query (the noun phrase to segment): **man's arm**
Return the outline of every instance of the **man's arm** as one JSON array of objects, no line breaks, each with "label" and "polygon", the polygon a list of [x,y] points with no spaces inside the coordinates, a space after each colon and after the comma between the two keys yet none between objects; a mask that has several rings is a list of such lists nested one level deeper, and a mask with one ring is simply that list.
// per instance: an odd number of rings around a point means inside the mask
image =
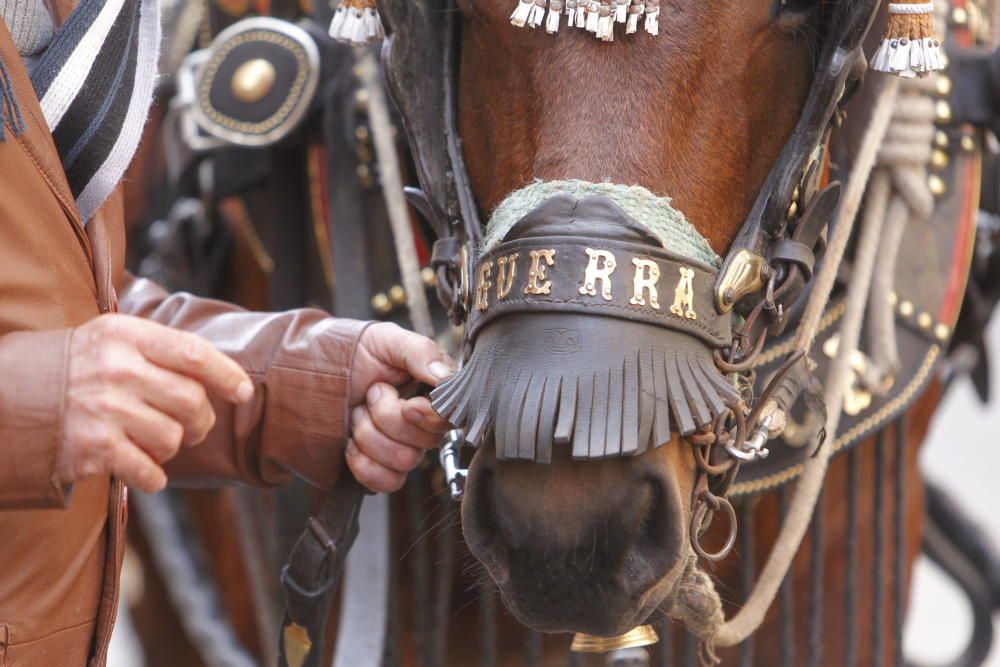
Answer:
[{"label": "man's arm", "polygon": [[[417,463],[420,449],[431,448],[447,425],[434,414],[425,398],[401,400],[392,386],[415,378],[433,385],[449,372],[440,364],[445,358],[431,342],[408,332],[386,332],[386,324],[371,328],[388,334],[389,345],[382,334],[364,337],[371,343],[356,349],[369,323],[333,318],[318,310],[302,309],[278,313],[251,313],[229,304],[184,294],[169,294],[148,280],[129,278],[123,286],[119,300],[122,313],[135,315],[201,336],[237,361],[254,381],[256,391],[251,401],[237,406],[212,398],[217,420],[203,443],[182,449],[165,467],[172,482],[189,483],[234,480],[268,486],[286,483],[293,473],[322,488],[330,489],[342,470],[345,454],[360,482],[381,491],[399,487],[407,470]],[[353,421],[356,436],[348,448]]]}]

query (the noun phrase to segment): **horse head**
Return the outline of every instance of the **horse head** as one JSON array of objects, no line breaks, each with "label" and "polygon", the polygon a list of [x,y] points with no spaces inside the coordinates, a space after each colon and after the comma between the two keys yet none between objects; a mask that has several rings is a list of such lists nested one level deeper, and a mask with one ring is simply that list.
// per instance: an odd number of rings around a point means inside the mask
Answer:
[{"label": "horse head", "polygon": [[[697,438],[725,439],[731,421],[746,409],[734,374],[719,353],[735,349],[732,308],[740,296],[718,289],[741,265],[719,256],[776,230],[751,220],[794,217],[800,184],[813,200],[821,164],[816,151],[861,52],[857,46],[870,21],[872,2],[795,0],[716,3],[647,0],[645,31],[627,17],[641,2],[522,1],[515,12],[514,23],[544,24],[548,31],[563,23],[557,35],[512,26],[508,3],[497,0],[456,0],[458,10],[391,0],[383,4],[390,28],[387,73],[416,150],[417,166],[439,229],[477,215],[487,219],[482,241],[455,270],[467,346],[462,370],[433,393],[435,407],[479,447],[470,466],[462,512],[466,540],[519,620],[541,631],[616,635],[671,609],[696,566],[689,534],[705,527],[695,501],[709,493]],[[856,4],[867,7],[864,19],[837,33],[849,47],[825,48],[824,29]],[[415,128],[413,116],[443,120],[444,134]],[[834,73],[818,95],[813,75],[819,63]],[[587,29],[567,26],[561,8]],[[415,25],[436,28],[408,35]],[[434,49],[444,52],[442,74]]]}]

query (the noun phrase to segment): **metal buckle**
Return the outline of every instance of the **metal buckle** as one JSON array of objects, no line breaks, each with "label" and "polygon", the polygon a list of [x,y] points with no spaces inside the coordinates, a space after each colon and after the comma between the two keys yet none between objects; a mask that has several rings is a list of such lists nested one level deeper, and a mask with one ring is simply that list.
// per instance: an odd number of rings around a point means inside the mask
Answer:
[{"label": "metal buckle", "polygon": [[448,432],[441,446],[439,454],[439,460],[444,472],[452,500],[458,501],[462,498],[465,488],[465,482],[468,476],[468,469],[459,467],[459,453],[464,440],[464,436],[461,430],[454,429]]}]

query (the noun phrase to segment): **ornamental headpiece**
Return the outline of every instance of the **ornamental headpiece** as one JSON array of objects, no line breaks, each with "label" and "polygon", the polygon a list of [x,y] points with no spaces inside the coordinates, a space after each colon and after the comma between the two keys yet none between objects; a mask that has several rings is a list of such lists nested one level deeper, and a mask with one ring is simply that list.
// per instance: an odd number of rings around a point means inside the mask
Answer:
[{"label": "ornamental headpiece", "polygon": [[871,62],[872,69],[882,72],[895,74],[908,78],[924,76],[943,67],[940,50],[940,43],[934,32],[933,23],[934,3],[915,0],[900,0],[889,4],[888,9],[890,18],[884,32],[882,41]]}]

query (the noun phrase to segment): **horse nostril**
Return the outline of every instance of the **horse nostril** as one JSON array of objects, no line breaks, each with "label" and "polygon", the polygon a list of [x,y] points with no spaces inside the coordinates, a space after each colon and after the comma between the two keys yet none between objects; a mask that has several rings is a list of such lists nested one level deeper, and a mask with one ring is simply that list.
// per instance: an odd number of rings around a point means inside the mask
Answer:
[{"label": "horse nostril", "polygon": [[655,583],[668,570],[674,565],[680,553],[680,544],[678,526],[682,522],[672,495],[668,492],[666,484],[660,479],[653,478],[647,480],[650,492],[648,496],[649,500],[645,513],[636,531],[631,551],[627,563],[627,573],[633,587],[640,591]]},{"label": "horse nostril", "polygon": [[496,513],[494,486],[495,482],[493,470],[486,468],[468,478],[462,507],[463,529],[470,550],[487,568],[494,579],[499,583],[507,576],[509,561],[507,548],[501,538],[500,526]]}]

